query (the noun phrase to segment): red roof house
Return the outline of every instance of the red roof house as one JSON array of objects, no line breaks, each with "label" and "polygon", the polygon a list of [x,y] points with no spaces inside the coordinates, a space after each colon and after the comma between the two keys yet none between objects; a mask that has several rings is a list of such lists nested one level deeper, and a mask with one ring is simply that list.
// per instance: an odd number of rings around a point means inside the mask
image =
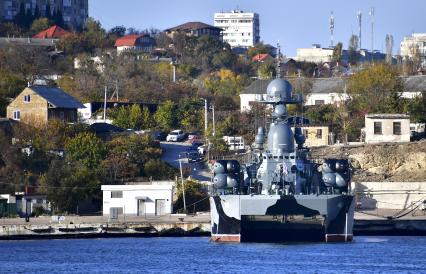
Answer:
[{"label": "red roof house", "polygon": [[65,36],[69,35],[70,33],[62,28],[56,25],[55,25],[33,36],[33,38],[46,39],[54,39],[54,38],[58,39]]},{"label": "red roof house", "polygon": [[262,62],[270,58],[273,58],[268,54],[259,54],[255,55],[252,59],[253,62]]},{"label": "red roof house", "polygon": [[149,36],[151,35],[147,34],[130,34],[132,35],[128,35],[118,38],[115,43],[115,47],[117,48],[118,53],[119,53],[124,50],[137,50],[146,52],[150,52],[152,49],[154,45],[154,39]]}]

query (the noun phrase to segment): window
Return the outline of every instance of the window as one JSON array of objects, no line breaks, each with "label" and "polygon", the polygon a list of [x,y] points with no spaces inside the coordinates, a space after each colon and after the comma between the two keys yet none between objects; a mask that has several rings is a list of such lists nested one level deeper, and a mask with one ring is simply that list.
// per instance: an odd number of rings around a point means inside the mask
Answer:
[{"label": "window", "polygon": [[111,198],[122,198],[123,196],[123,195],[122,191],[111,191]]},{"label": "window", "polygon": [[322,139],[322,129],[317,129],[316,138],[318,139]]},{"label": "window", "polygon": [[13,119],[16,120],[20,120],[20,111],[18,110],[19,111],[14,111],[13,115]]},{"label": "window", "polygon": [[305,139],[308,139],[309,134],[307,129],[303,129],[303,134],[305,137]]},{"label": "window", "polygon": [[374,134],[377,135],[382,135],[382,122],[374,122]]},{"label": "window", "polygon": [[393,122],[393,134],[396,135],[401,135],[401,122]]},{"label": "window", "polygon": [[24,98],[24,102],[28,102],[27,103],[31,101],[31,96],[29,95],[25,95]]}]

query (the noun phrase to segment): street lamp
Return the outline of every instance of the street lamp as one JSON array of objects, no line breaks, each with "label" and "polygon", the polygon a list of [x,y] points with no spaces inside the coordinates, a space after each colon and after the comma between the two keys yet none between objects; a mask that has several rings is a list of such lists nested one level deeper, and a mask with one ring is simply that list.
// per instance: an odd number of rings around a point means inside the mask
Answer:
[{"label": "street lamp", "polygon": [[212,119],[213,127],[213,131],[212,135],[215,136],[215,107],[213,104],[211,108],[212,110]]},{"label": "street lamp", "polygon": [[183,173],[181,160],[181,155],[179,155],[179,162],[181,178],[182,188],[183,201],[184,209],[185,214],[186,212],[186,208],[185,191],[184,184]]}]

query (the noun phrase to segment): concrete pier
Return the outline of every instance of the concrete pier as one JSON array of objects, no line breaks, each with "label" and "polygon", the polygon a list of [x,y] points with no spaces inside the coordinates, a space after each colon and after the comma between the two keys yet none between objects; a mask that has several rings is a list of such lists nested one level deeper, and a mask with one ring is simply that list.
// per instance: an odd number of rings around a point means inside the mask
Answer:
[{"label": "concrete pier", "polygon": [[196,236],[210,236],[210,228],[209,215],[204,214],[196,216],[174,215],[163,216],[159,217],[153,216],[149,218],[134,217],[116,220],[109,220],[101,216],[91,216],[87,217],[75,216],[67,216],[60,221],[56,221],[49,217],[30,218],[30,222],[25,222],[25,219],[16,218],[10,219],[0,219],[0,240],[35,239],[81,238],[131,237],[160,237],[183,236],[191,237]]},{"label": "concrete pier", "polygon": [[[168,237],[183,236],[187,237],[210,236],[210,216],[207,212],[193,216],[189,215],[174,215],[143,217],[123,217],[117,220],[110,220],[102,216],[67,216],[61,221],[55,220],[51,217],[30,218],[28,223],[23,218],[0,219],[0,240],[37,239],[80,238],[134,237]],[[409,236],[418,235],[426,235],[426,211],[418,210],[396,219],[401,211],[391,209],[378,209],[367,211],[359,211],[355,213],[354,236],[375,235],[405,235]]]}]

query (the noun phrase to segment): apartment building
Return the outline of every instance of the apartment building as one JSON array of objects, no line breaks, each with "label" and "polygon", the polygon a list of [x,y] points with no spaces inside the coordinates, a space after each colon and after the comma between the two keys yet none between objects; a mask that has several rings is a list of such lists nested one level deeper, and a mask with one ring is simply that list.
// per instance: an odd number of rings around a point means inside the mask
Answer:
[{"label": "apartment building", "polygon": [[63,17],[65,25],[70,28],[78,29],[83,26],[88,16],[88,0],[4,0],[0,2],[0,21],[13,21],[19,12],[23,3],[25,11],[31,10],[33,14],[39,13],[40,16],[47,17],[47,14],[53,15],[54,12],[60,12]]},{"label": "apartment building", "polygon": [[410,36],[406,36],[403,40],[400,45],[400,53],[403,58],[411,60],[418,59],[420,60],[415,60],[419,62],[423,68],[426,68],[426,33],[414,33]]},{"label": "apartment building", "polygon": [[240,47],[243,48],[251,47],[255,44],[260,42],[260,36],[259,15],[256,13],[250,13],[244,12],[240,10],[233,10],[229,12],[220,12],[214,14],[214,26],[223,29],[223,33],[222,33],[224,42],[227,42],[231,47],[236,48]]}]

